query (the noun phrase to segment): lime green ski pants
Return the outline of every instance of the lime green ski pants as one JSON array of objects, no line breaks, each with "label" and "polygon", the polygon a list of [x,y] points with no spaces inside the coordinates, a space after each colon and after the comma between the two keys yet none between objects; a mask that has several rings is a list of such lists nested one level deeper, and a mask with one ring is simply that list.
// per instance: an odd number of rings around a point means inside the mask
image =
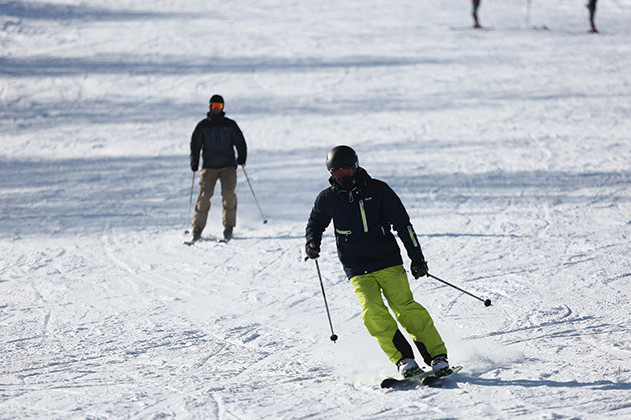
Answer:
[{"label": "lime green ski pants", "polygon": [[412,338],[416,342],[424,346],[431,357],[447,353],[445,345],[434,325],[432,318],[424,307],[414,300],[408,281],[407,275],[402,265],[398,265],[367,274],[355,276],[350,279],[362,308],[362,318],[368,331],[377,341],[379,345],[391,361],[396,364],[402,357],[402,353],[396,347],[393,339],[398,329],[397,323],[391,315],[382,298],[382,292],[397,320]]}]

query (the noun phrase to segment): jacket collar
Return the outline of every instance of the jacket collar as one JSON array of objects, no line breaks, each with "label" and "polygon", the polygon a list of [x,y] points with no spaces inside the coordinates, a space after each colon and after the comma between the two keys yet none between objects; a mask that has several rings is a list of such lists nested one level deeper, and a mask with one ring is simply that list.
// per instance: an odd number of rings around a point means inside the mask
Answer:
[{"label": "jacket collar", "polygon": [[207,114],[207,118],[212,121],[217,121],[223,119],[225,115],[225,113],[226,112],[222,111],[221,112],[217,114],[213,114],[212,112],[208,112]]},{"label": "jacket collar", "polygon": [[329,177],[329,182],[333,191],[339,194],[347,194],[349,193],[357,195],[368,182],[371,178],[365,169],[361,167],[358,167],[357,170],[356,181],[355,185],[351,190],[345,189],[340,185],[339,185],[333,176]]}]

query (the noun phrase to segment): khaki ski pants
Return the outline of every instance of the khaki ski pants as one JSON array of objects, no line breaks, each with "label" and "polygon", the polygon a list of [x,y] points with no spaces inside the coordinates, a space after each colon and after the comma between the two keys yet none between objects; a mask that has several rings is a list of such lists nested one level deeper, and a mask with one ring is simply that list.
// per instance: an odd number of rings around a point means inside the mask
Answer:
[{"label": "khaki ski pants", "polygon": [[218,169],[207,168],[201,170],[199,181],[199,195],[196,202],[195,211],[192,225],[193,229],[203,230],[206,225],[209,210],[211,205],[210,200],[214,193],[215,186],[218,179],[221,184],[221,191],[223,211],[222,219],[224,227],[234,227],[236,223],[237,199],[235,192],[237,181],[237,173],[235,167],[226,167]]}]

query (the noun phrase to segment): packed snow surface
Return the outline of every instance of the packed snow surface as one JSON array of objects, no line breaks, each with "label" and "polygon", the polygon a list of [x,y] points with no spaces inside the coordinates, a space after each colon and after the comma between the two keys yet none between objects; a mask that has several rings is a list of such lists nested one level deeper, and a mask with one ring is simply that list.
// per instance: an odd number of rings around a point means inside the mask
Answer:
[{"label": "packed snow surface", "polygon": [[[582,1],[484,0],[479,13],[484,30],[472,30],[469,0],[336,1],[216,0],[64,0],[34,1],[0,1],[0,419],[116,419],[120,418],[315,419],[463,418],[510,419],[631,418],[631,202],[631,0],[602,0],[596,15],[600,34],[588,34],[587,12]],[[337,343],[333,343],[314,262],[303,261],[304,227],[314,198],[328,184],[324,162],[327,150],[341,143],[356,148],[362,167],[397,190],[409,212],[433,274],[493,303],[492,307],[428,277],[410,281],[416,299],[429,310],[448,347],[451,362],[465,368],[439,389],[381,390],[379,381],[397,372],[363,327],[359,305],[337,259],[331,228],[325,234],[320,264]],[[188,163],[189,134],[206,113],[209,96],[223,94],[228,115],[240,124],[249,146],[247,172],[268,224],[263,219],[240,168],[238,226],[229,245],[208,240],[186,248],[192,175]],[[204,236],[221,234],[219,187]]]}]

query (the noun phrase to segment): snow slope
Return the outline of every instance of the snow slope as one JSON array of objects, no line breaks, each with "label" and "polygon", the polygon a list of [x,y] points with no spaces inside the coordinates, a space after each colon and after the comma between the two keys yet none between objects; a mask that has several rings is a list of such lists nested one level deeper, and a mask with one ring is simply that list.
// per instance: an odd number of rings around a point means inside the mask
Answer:
[{"label": "snow slope", "polygon": [[[9,0],[0,5],[0,419],[200,418],[237,419],[280,418],[487,418],[498,419],[631,418],[630,278],[631,191],[631,0],[601,0],[597,17],[598,35],[588,34],[584,2],[565,0],[534,1],[529,12],[523,0],[484,0],[479,14],[485,31],[470,30],[469,1],[259,1],[75,0],[42,2]],[[304,225],[316,194],[327,185],[324,156],[335,144],[353,145],[369,174],[389,182],[407,206],[433,274],[494,302],[491,307],[429,278],[410,282],[416,298],[428,308],[449,348],[451,362],[466,368],[442,389],[380,390],[378,381],[397,372],[363,328],[357,301],[338,263],[330,230],[325,237],[320,264],[338,343],[332,343],[314,263],[302,261]],[[269,223],[264,225],[243,175],[239,171],[239,218],[234,240],[227,245],[208,241],[184,247],[191,180],[187,154],[190,132],[206,111],[212,93],[224,94],[228,115],[239,122],[249,144],[248,173]],[[206,236],[220,234],[219,200],[215,197]]]}]

